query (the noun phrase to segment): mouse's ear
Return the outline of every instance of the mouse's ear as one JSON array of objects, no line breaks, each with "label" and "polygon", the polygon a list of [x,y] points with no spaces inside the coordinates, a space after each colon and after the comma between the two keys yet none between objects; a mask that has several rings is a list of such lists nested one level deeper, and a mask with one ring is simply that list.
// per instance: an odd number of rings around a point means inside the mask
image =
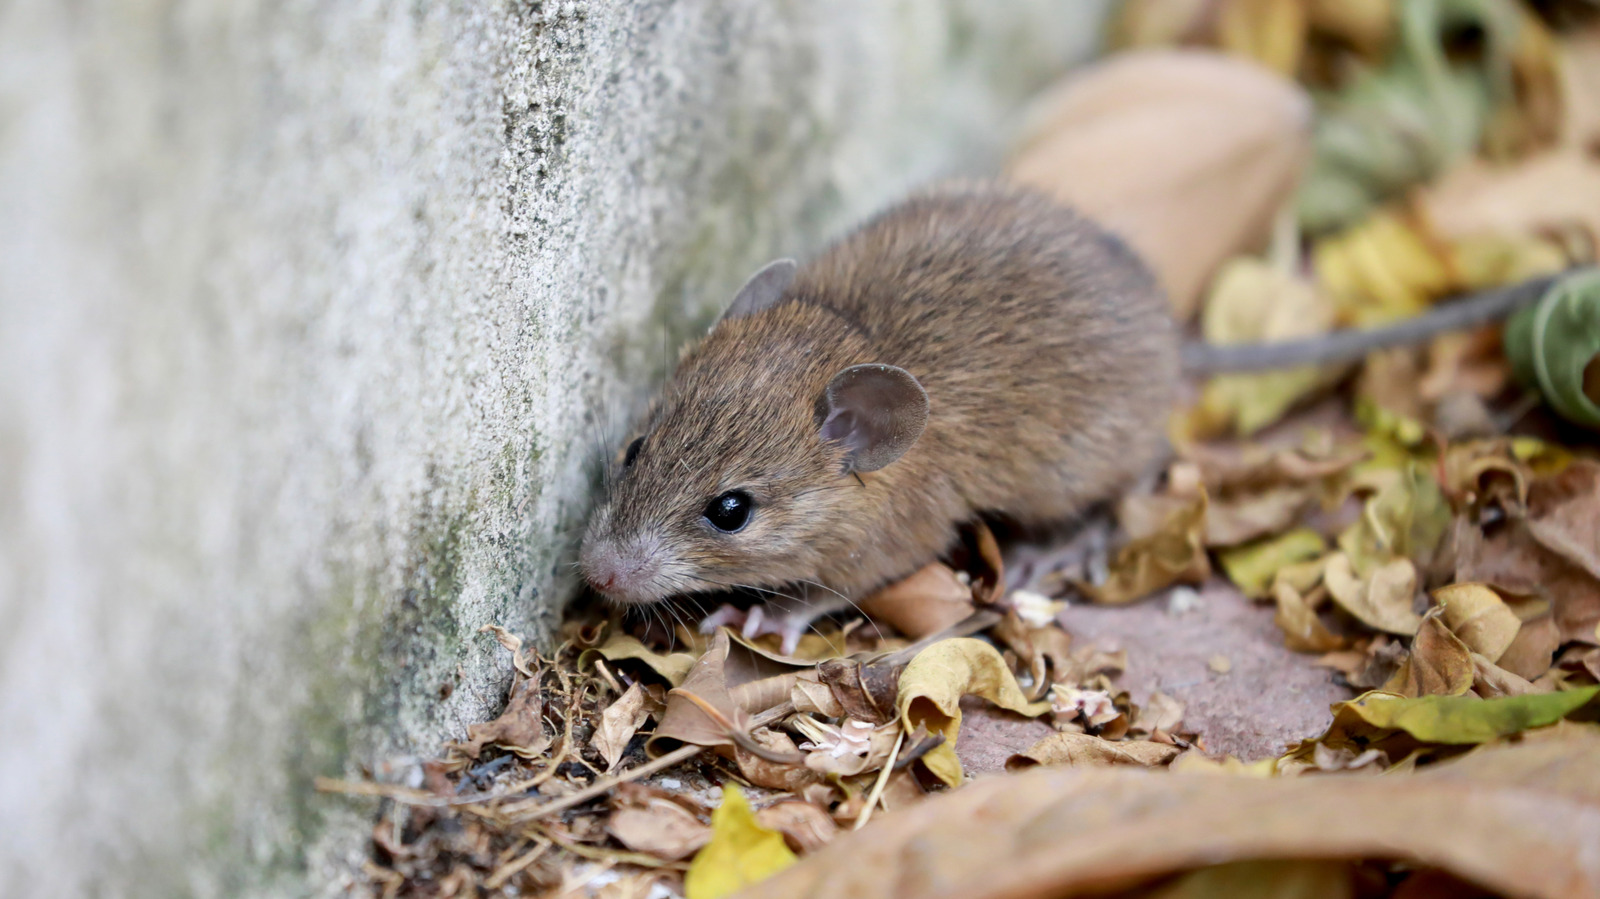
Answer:
[{"label": "mouse's ear", "polygon": [[843,369],[828,383],[823,400],[824,416],[820,430],[823,439],[840,443],[849,450],[848,471],[867,472],[881,469],[897,459],[913,445],[925,429],[929,411],[929,399],[923,388],[909,372],[895,366],[883,364],[862,364]]},{"label": "mouse's ear", "polygon": [[718,321],[743,317],[762,311],[776,304],[795,278],[798,267],[794,260],[785,258],[771,262],[750,277]]}]

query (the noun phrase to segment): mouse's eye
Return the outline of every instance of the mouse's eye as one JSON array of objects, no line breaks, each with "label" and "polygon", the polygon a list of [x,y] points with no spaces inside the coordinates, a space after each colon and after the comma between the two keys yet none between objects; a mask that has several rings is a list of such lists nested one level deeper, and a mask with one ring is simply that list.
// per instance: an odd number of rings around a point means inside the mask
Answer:
[{"label": "mouse's eye", "polygon": [[642,436],[635,439],[627,446],[623,461],[623,467],[627,468],[632,466],[641,450],[644,439]]},{"label": "mouse's eye", "polygon": [[722,494],[713,499],[704,510],[704,517],[717,529],[727,533],[733,533],[743,528],[748,521],[753,505],[751,497],[743,491],[733,490]]}]

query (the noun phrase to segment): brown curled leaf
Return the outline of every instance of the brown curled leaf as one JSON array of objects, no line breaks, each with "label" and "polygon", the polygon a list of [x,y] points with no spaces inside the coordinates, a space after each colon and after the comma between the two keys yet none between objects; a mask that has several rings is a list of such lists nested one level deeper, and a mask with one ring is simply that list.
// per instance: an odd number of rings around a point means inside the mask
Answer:
[{"label": "brown curled leaf", "polygon": [[1434,695],[1454,696],[1464,694],[1472,688],[1475,676],[1475,668],[1470,650],[1445,624],[1438,608],[1423,618],[1414,638],[1410,653],[1393,677],[1383,687],[1384,691],[1407,697]]},{"label": "brown curled leaf", "polygon": [[964,582],[953,568],[941,562],[933,562],[903,579],[887,586],[860,600],[859,608],[873,620],[888,625],[911,638],[918,638],[935,633],[964,619],[974,611],[971,582]]},{"label": "brown curled leaf", "polygon": [[787,661],[731,639],[731,633],[724,627],[713,636],[710,646],[689,671],[681,685],[670,691],[662,717],[646,746],[652,757],[670,751],[685,743],[703,746],[733,746],[736,734],[748,734],[749,715],[787,701],[797,672],[810,665]]},{"label": "brown curled leaf", "polygon": [[491,744],[500,746],[524,758],[537,758],[551,745],[551,739],[543,727],[544,698],[536,678],[523,677],[519,674],[514,684],[505,712],[490,722],[468,726],[468,741],[453,744],[454,748],[472,759],[478,758],[483,748]]},{"label": "brown curled leaf", "polygon": [[636,682],[615,701],[602,712],[599,724],[590,742],[606,763],[606,770],[610,771],[616,767],[633,736],[649,717],[646,696],[640,683]]}]

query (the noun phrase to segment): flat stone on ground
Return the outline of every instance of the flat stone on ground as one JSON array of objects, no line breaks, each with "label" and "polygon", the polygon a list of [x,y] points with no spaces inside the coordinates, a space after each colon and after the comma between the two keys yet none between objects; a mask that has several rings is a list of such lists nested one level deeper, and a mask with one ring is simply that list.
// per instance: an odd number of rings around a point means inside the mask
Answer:
[{"label": "flat stone on ground", "polygon": [[[1275,756],[1291,743],[1320,733],[1331,720],[1329,705],[1350,698],[1351,692],[1335,683],[1330,670],[1316,666],[1314,656],[1289,651],[1284,645],[1270,606],[1254,604],[1227,583],[1211,582],[1198,591],[1198,601],[1170,602],[1170,591],[1129,606],[1115,607],[1073,603],[1059,618],[1078,646],[1097,645],[1109,651],[1126,649],[1129,669],[1116,681],[1141,705],[1158,689],[1185,704],[1183,730],[1199,733],[1210,756],[1232,755],[1246,761]],[[1050,732],[1049,726],[975,701],[963,704],[964,717],[957,751],[969,775],[1001,771],[1007,758]]]}]

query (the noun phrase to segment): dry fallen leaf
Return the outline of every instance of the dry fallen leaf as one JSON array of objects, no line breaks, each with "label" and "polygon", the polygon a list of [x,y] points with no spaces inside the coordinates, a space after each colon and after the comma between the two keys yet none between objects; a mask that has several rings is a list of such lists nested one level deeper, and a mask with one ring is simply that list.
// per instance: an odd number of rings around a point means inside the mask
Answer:
[{"label": "dry fallen leaf", "polygon": [[[1283,633],[1285,644],[1290,650],[1312,653],[1327,653],[1342,649],[1348,644],[1348,640],[1331,632],[1317,614],[1317,605],[1287,580],[1279,579],[1272,587],[1276,607],[1274,622]],[[1327,591],[1319,587],[1319,596],[1325,596]]]},{"label": "dry fallen leaf", "polygon": [[649,716],[645,695],[640,683],[636,682],[602,713],[599,724],[591,740],[591,744],[606,762],[606,770],[610,771],[616,767],[632,738]]},{"label": "dry fallen leaf", "polygon": [[783,834],[790,846],[798,852],[809,853],[816,851],[833,839],[838,831],[837,825],[823,808],[810,802],[798,801],[781,801],[756,811],[756,820],[762,826]]},{"label": "dry fallen leaf", "polygon": [[636,660],[643,663],[663,678],[672,686],[680,685],[696,661],[696,657],[688,653],[678,652],[667,654],[658,653],[648,648],[636,637],[614,630],[600,646],[586,650],[579,657],[578,666],[580,670],[588,670],[596,657],[609,661]]},{"label": "dry fallen leaf", "polygon": [[1461,520],[1455,529],[1456,580],[1483,582],[1510,593],[1548,599],[1560,640],[1600,643],[1600,581],[1590,567],[1595,558],[1595,523],[1600,520],[1600,498],[1595,492],[1597,467],[1590,463],[1573,463],[1570,474],[1565,471],[1537,478],[1529,485],[1526,517],[1517,517],[1489,531]]},{"label": "dry fallen leaf", "polygon": [[646,747],[652,755],[658,755],[685,743],[703,746],[734,746],[748,731],[749,714],[778,705],[789,698],[801,670],[813,667],[807,663],[785,660],[733,638],[732,632],[722,627],[713,637],[710,645],[679,686],[668,692],[666,707]]},{"label": "dry fallen leaf", "polygon": [[1557,150],[1506,168],[1474,160],[1463,164],[1415,196],[1414,207],[1431,233],[1447,240],[1484,235],[1531,236],[1546,234],[1580,234],[1591,251],[1600,244],[1600,162],[1572,150]]},{"label": "dry fallen leaf", "polygon": [[539,757],[549,746],[551,741],[544,729],[542,721],[543,696],[536,679],[518,674],[505,710],[499,717],[489,722],[468,726],[468,741],[453,745],[469,758],[477,759],[484,747],[491,744],[498,745],[524,758]]},{"label": "dry fallen leaf", "polygon": [[1199,43],[1207,37],[1216,0],[1125,0],[1113,7],[1113,17],[1108,24],[1106,41],[1109,48],[1120,49],[1169,46]]},{"label": "dry fallen leaf", "polygon": [[1283,75],[1292,77],[1298,68],[1305,46],[1309,30],[1307,5],[1297,0],[1288,3],[1281,0],[1222,0],[1219,10],[1217,28],[1219,45],[1232,54],[1253,60]]},{"label": "dry fallen leaf", "polygon": [[959,785],[965,777],[953,747],[961,722],[960,700],[965,695],[977,695],[1007,710],[1033,716],[1039,715],[1050,709],[1049,702],[1029,702],[996,649],[985,641],[969,638],[941,640],[918,653],[907,665],[900,679],[897,706],[904,729],[909,733],[921,727],[931,734],[944,736],[944,742],[928,751],[919,761],[930,773],[946,784]]},{"label": "dry fallen leaf", "polygon": [[1151,733],[1161,731],[1171,734],[1181,724],[1185,709],[1184,704],[1158,690],[1153,692],[1132,723],[1132,730],[1136,732]]},{"label": "dry fallen leaf", "polygon": [[1417,574],[1414,564],[1408,558],[1397,558],[1378,566],[1365,579],[1356,573],[1348,556],[1343,553],[1334,553],[1327,559],[1324,569],[1324,582],[1332,599],[1343,609],[1372,629],[1394,634],[1409,635],[1416,633],[1421,618],[1411,609],[1417,586]]},{"label": "dry fallen leaf", "polygon": [[1593,26],[1567,36],[1562,41],[1562,84],[1563,106],[1560,141],[1562,146],[1593,152],[1600,144],[1600,29]]},{"label": "dry fallen leaf", "polygon": [[1465,644],[1446,627],[1442,618],[1436,610],[1422,619],[1413,639],[1410,651],[1396,672],[1383,687],[1383,691],[1410,698],[1433,695],[1454,696],[1464,694],[1472,688],[1476,671],[1471,652]]},{"label": "dry fallen leaf", "polygon": [[1006,763],[1006,771],[1015,772],[1039,765],[1060,766],[1124,766],[1157,767],[1167,764],[1182,751],[1177,745],[1138,740],[1114,741],[1087,734],[1058,732],[1040,740],[1024,752],[1010,757]]},{"label": "dry fallen leaf", "polygon": [[924,567],[911,575],[860,600],[858,606],[864,613],[913,639],[936,633],[961,621],[974,611],[971,585],[960,578],[955,570],[939,561]]},{"label": "dry fallen leaf", "polygon": [[1007,167],[1011,180],[1040,188],[1081,210],[1126,239],[1153,266],[1179,317],[1187,319],[1197,306],[1202,289],[1223,260],[1256,247],[1267,237],[1273,218],[1291,193],[1308,156],[1310,103],[1299,87],[1251,64],[1209,52],[1152,50],[1124,54],[1077,72],[1038,102],[1032,123]]},{"label": "dry fallen leaf", "polygon": [[1541,899],[1600,893],[1600,870],[1592,856],[1593,833],[1600,824],[1600,737],[1589,728],[1512,746],[1498,747],[1412,773],[1370,778],[1357,773],[1295,778],[1222,777],[1108,769],[1040,768],[1009,777],[988,779],[877,820],[857,838],[838,840],[746,895],[775,899],[871,896],[887,899],[989,899],[1026,896],[1068,897],[1128,889],[1195,868],[1261,859],[1375,859],[1443,869],[1505,894]]},{"label": "dry fallen leaf", "polygon": [[681,805],[666,798],[646,795],[630,801],[615,810],[607,821],[606,830],[628,849],[671,861],[686,858],[704,846],[711,838],[711,828]]},{"label": "dry fallen leaf", "polygon": [[1179,499],[1175,507],[1151,534],[1134,540],[1119,550],[1111,561],[1109,576],[1104,584],[1076,583],[1076,587],[1095,602],[1115,605],[1135,601],[1176,583],[1201,583],[1210,573],[1210,565],[1204,542],[1204,532],[1207,503],[1204,491]]},{"label": "dry fallen leaf", "polygon": [[1500,596],[1485,584],[1457,583],[1437,589],[1433,594],[1443,613],[1443,622],[1471,651],[1486,658],[1491,662],[1497,662],[1514,641],[1521,626],[1521,621]]}]

